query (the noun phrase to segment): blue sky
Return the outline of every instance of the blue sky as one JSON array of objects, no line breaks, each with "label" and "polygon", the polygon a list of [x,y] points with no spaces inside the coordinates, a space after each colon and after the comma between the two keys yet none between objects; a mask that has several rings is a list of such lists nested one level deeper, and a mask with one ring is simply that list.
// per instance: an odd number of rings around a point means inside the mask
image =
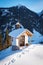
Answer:
[{"label": "blue sky", "polygon": [[24,5],[31,10],[37,12],[41,12],[39,11],[43,10],[43,0],[0,0],[0,7],[8,7],[15,6],[19,4]]}]

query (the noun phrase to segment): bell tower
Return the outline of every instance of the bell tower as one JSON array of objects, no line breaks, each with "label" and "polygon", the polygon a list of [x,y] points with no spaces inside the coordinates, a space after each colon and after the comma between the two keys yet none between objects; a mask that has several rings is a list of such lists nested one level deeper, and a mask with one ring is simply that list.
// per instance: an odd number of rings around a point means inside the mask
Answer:
[{"label": "bell tower", "polygon": [[15,25],[15,29],[21,28],[21,25],[18,21]]}]

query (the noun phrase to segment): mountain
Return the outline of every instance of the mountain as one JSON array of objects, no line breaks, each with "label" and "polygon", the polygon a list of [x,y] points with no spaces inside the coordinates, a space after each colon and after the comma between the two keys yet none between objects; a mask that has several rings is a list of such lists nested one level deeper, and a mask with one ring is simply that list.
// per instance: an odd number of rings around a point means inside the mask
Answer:
[{"label": "mountain", "polygon": [[17,21],[18,22],[19,21],[24,27],[25,28],[29,29],[32,33],[33,32],[33,28],[37,31],[43,35],[43,15],[42,13],[40,17],[37,13],[36,13],[30,10],[24,6],[13,6],[15,7],[4,8],[0,8],[0,33],[4,34],[3,35],[4,38],[4,36],[7,28],[9,31],[9,32],[15,29],[15,25]]},{"label": "mountain", "polygon": [[39,18],[40,28],[39,28],[41,33],[43,34],[43,9],[40,13]]},{"label": "mountain", "polygon": [[43,13],[43,10],[37,14],[39,15],[40,17]]}]

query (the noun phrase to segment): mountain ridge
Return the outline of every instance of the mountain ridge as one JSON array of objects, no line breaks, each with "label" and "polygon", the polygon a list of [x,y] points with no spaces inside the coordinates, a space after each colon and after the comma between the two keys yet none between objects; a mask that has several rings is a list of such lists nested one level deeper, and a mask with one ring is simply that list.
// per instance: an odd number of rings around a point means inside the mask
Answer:
[{"label": "mountain ridge", "polygon": [[10,31],[12,31],[13,25],[14,25],[19,21],[24,27],[25,28],[29,29],[32,33],[33,32],[33,28],[43,35],[43,17],[42,19],[43,15],[39,16],[37,13],[30,10],[24,6],[20,6],[18,9],[18,6],[13,6],[15,7],[4,8],[0,8],[0,29],[3,34],[7,31],[5,30],[8,29]]}]

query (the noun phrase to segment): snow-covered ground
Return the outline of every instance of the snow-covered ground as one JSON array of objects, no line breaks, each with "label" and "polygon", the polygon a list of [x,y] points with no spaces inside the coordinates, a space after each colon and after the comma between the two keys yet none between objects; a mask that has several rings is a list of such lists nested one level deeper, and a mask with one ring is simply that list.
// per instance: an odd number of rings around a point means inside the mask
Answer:
[{"label": "snow-covered ground", "polygon": [[[8,56],[1,60],[0,61],[0,65],[43,65],[43,45],[39,44],[33,44],[23,49],[17,53],[14,53]],[[7,54],[11,53],[11,47],[10,49],[10,47],[4,51],[6,51],[6,54],[9,53]],[[1,53],[0,56],[0,58],[2,54],[4,57],[5,52],[3,53]],[[14,51],[12,51],[12,52],[16,52]],[[8,50],[9,50],[9,51],[8,52]],[[2,50],[2,52],[3,52],[3,51]]]},{"label": "snow-covered ground", "polygon": [[[32,38],[29,37],[29,41],[30,43],[35,44],[40,44],[38,43],[43,42],[43,35],[42,35],[37,31],[34,29],[33,30],[33,34]],[[30,41],[31,39],[31,42]]]},{"label": "snow-covered ground", "polygon": [[34,29],[33,30],[33,35],[31,39],[29,37],[29,41],[32,40],[30,43],[31,43],[33,44],[27,47],[23,47],[22,49],[16,51],[12,51],[12,47],[10,47],[2,51],[0,51],[0,65],[43,65],[43,43],[42,45],[37,43],[43,42],[43,36],[38,32]]}]

